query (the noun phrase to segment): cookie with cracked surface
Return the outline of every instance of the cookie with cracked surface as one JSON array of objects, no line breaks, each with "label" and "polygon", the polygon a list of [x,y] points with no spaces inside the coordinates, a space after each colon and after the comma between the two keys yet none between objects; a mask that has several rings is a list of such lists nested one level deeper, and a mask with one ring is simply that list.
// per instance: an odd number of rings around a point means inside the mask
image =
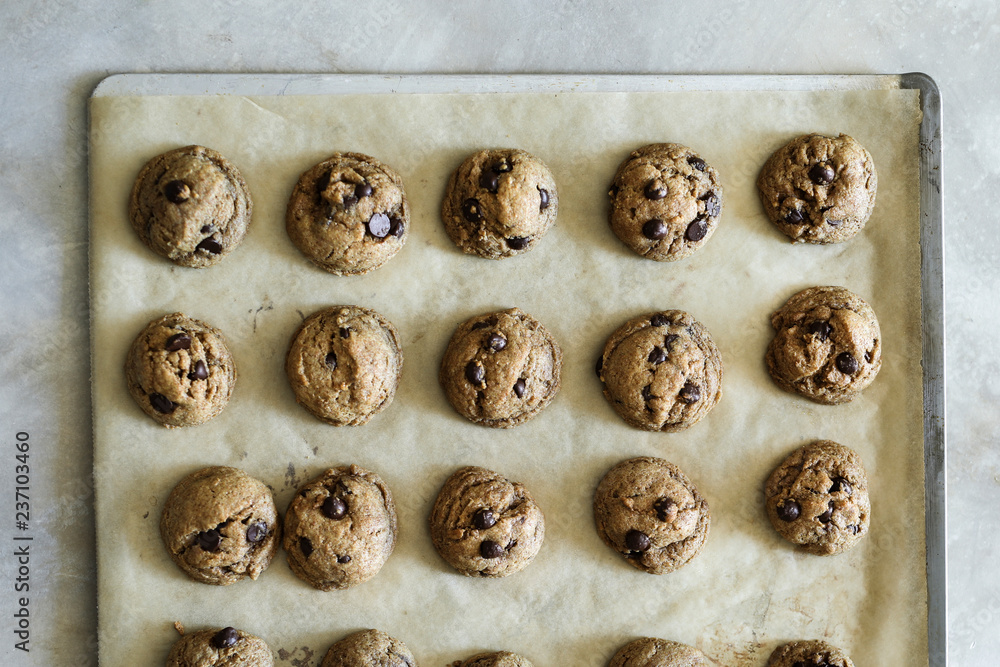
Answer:
[{"label": "cookie with cracked surface", "polygon": [[128,351],[124,368],[127,386],[130,394],[137,404],[149,417],[166,427],[183,427],[204,423],[221,413],[230,399],[237,377],[236,365],[220,330],[177,312],[152,320],[135,338]]},{"label": "cookie with cracked surface", "polygon": [[286,230],[294,245],[314,264],[335,275],[359,275],[378,268],[395,256],[406,242],[410,221],[410,210],[402,179],[397,172],[373,157],[358,153],[347,152],[334,154],[302,174],[291,195],[286,212]]},{"label": "cookie with cracked surface", "polygon": [[604,395],[616,412],[631,426],[648,431],[676,432],[688,428],[704,417],[720,401],[722,389],[723,366],[721,356],[707,328],[683,310],[669,310],[647,314],[628,320],[609,337],[598,362],[597,373],[603,385]]},{"label": "cookie with cracked surface", "polygon": [[641,256],[659,261],[675,261],[689,256],[706,244],[716,229],[722,208],[723,190],[716,170],[688,147],[674,143],[659,143],[645,146],[636,150],[619,166],[609,193],[611,201],[610,226],[620,240]]},{"label": "cookie with cracked surface", "polygon": [[281,530],[272,492],[266,485],[239,469],[225,466],[213,466],[196,471],[183,478],[169,494],[161,514],[160,533],[171,559],[194,581],[216,585],[229,585],[248,577],[255,580],[269,565],[278,547]]},{"label": "cookie with cracked surface", "polygon": [[208,629],[184,635],[174,643],[167,657],[166,667],[217,667],[223,665],[231,665],[243,667],[274,667],[274,657],[269,647],[262,639],[238,629],[228,627]]},{"label": "cookie with cracked surface", "polygon": [[447,480],[437,496],[429,519],[432,542],[443,559],[463,575],[494,578],[508,576],[525,568],[536,557],[544,538],[544,515],[522,483],[510,481],[498,473],[481,467],[470,466],[459,469]]},{"label": "cookie with cracked surface", "polygon": [[393,497],[380,475],[356,465],[349,465],[327,470],[298,489],[285,515],[283,544],[290,568],[301,579],[315,588],[325,591],[348,588],[368,580],[377,574],[390,556],[396,543],[397,519]]},{"label": "cookie with cracked surface", "polygon": [[644,637],[632,641],[620,648],[610,661],[609,667],[708,667],[712,664],[701,651],[693,647],[677,642],[649,637]]},{"label": "cookie with cracked surface", "polygon": [[462,323],[453,334],[441,362],[439,381],[449,401],[459,414],[475,423],[496,428],[509,428],[531,419],[550,403],[560,388],[562,354],[558,343],[540,323],[523,311],[514,308],[478,315]]},{"label": "cookie with cracked surface", "polygon": [[819,244],[839,243],[850,239],[863,229],[874,209],[877,186],[877,174],[871,154],[853,138],[843,133],[836,137],[810,134],[794,139],[771,155],[760,172],[757,182],[758,193],[768,218],[792,241]]},{"label": "cookie with cracked surface", "polygon": [[128,210],[130,222],[140,239],[149,249],[179,265],[196,268],[208,267],[220,261],[241,243],[249,227],[253,206],[248,186],[237,168],[218,152],[202,146],[193,145],[166,152],[151,159],[139,172],[131,193]]},{"label": "cookie with cracked surface", "polygon": [[321,667],[416,667],[416,661],[411,652],[403,642],[379,630],[372,629],[354,633],[342,639],[331,646],[321,663]]},{"label": "cookie with cracked surface", "polygon": [[533,667],[532,663],[524,657],[514,653],[506,651],[481,653],[462,661],[456,661],[452,663],[451,667]]},{"label": "cookie with cracked surface", "polygon": [[609,470],[600,482],[594,495],[593,508],[597,531],[605,543],[624,557],[629,564],[650,574],[665,574],[679,569],[699,554],[708,536],[710,525],[710,513],[708,504],[691,481],[677,466],[662,459],[653,457],[637,457],[620,462]]},{"label": "cookie with cracked surface", "polygon": [[879,323],[872,308],[860,297],[843,287],[827,286],[809,288],[794,295],[770,317],[775,336],[767,350],[765,359],[768,371],[776,384],[784,390],[798,394],[819,403],[833,405],[851,401],[874,380],[881,366],[881,337]]},{"label": "cookie with cracked surface", "polygon": [[823,440],[806,445],[792,452],[771,474],[765,484],[765,504],[770,521],[780,535],[807,552],[818,555],[830,555],[840,553],[854,546],[868,533],[871,511],[866,473],[860,456],[851,449],[832,441]]},{"label": "cookie with cracked surface", "polygon": [[778,647],[771,655],[768,660],[767,667],[855,667],[848,654],[841,649],[821,640],[802,640],[790,642]]},{"label": "cookie with cracked surface", "polygon": [[297,402],[318,419],[335,426],[364,424],[391,404],[400,380],[403,360],[398,331],[388,320],[376,311],[358,306],[349,305],[325,308],[307,317],[296,332],[286,358],[286,372]]},{"label": "cookie with cracked surface", "polygon": [[500,259],[524,253],[534,247],[556,221],[559,201],[555,181],[548,167],[538,158],[525,151],[516,149],[486,149],[470,155],[450,176],[442,206],[441,216],[448,236],[463,252],[491,259]]}]

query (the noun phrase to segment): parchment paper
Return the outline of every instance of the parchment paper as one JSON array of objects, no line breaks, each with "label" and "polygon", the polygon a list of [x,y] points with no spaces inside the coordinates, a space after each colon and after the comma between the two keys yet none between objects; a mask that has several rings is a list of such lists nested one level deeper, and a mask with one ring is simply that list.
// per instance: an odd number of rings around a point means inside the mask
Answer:
[{"label": "parchment paper", "polygon": [[[848,650],[858,665],[927,664],[920,346],[917,91],[769,92],[376,95],[241,98],[231,96],[95,98],[91,107],[92,305],[101,664],[162,665],[180,620],[189,628],[234,625],[267,639],[282,665],[317,665],[329,645],[354,630],[375,626],[405,641],[423,666],[441,666],[485,649],[521,652],[537,665],[602,666],[622,644],[648,634],[698,646],[721,665],[762,665],[777,643],[799,638],[823,638]],[[380,472],[393,491],[399,509],[400,543],[380,575],[342,593],[315,591],[292,575],[281,552],[259,580],[216,588],[190,581],[171,563],[157,533],[162,502],[180,477],[205,465],[237,465],[272,486],[282,512],[297,485],[329,466],[354,462]],[[604,340],[621,322],[637,313],[670,308],[686,309],[710,329],[724,357],[723,400],[700,424],[678,434],[643,433],[626,426],[606,404],[593,368]],[[332,152],[346,150],[372,154],[400,171],[414,210],[408,244],[396,258],[366,277],[334,277],[314,267],[292,246],[283,229],[286,200],[300,173]],[[200,270],[178,268],[145,250],[129,227],[125,209],[132,181],[144,162],[162,151],[196,142],[218,149],[241,169],[255,197],[254,220],[244,245],[215,268]],[[552,331],[564,349],[563,389],[549,407],[528,424],[504,431],[475,426],[453,413],[436,381],[439,359],[456,324],[477,313],[513,306],[526,310]],[[282,370],[289,339],[304,315],[331,304],[358,304],[379,310],[400,329],[406,359],[395,403],[365,426],[336,428],[320,423],[296,405]],[[844,284],[872,303],[884,335],[883,367],[874,384],[851,405],[821,406],[776,389],[763,366],[771,312],[802,287]],[[880,174],[876,210],[864,233],[848,243],[825,247],[792,245],[764,218],[753,182],[770,152],[795,135],[813,131],[850,134],[870,149]],[[718,233],[695,256],[678,263],[658,263],[634,256],[608,230],[606,194],[617,164],[637,146],[662,140],[688,144],[719,170],[726,191]],[[636,454],[662,456],[683,468],[710,502],[714,521],[704,553],[676,573],[655,577],[632,568],[601,542],[592,523],[592,492],[608,467]],[[524,148],[548,162],[560,188],[558,223],[530,254],[497,262],[464,255],[445,236],[438,213],[447,175],[468,153],[490,145]],[[450,569],[434,552],[425,523],[434,497],[449,473],[466,464],[484,465],[526,484],[547,516],[547,538],[535,562],[517,575],[498,580],[467,579]],[[148,320],[176,309],[223,329],[239,367],[239,378],[231,403],[219,417],[200,427],[165,431],[142,414],[128,396],[121,368],[130,342]],[[769,472],[795,447],[823,437],[858,449],[869,472],[873,513],[870,535],[851,552],[827,558],[799,554],[772,530],[763,509],[762,486]]]}]

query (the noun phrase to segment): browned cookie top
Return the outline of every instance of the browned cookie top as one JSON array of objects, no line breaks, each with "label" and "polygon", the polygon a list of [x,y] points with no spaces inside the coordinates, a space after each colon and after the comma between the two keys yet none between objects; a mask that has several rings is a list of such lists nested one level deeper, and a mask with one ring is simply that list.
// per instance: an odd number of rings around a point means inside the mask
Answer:
[{"label": "browned cookie top", "polygon": [[716,228],[722,208],[723,193],[717,172],[690,148],[676,143],[660,143],[645,146],[634,151],[619,167],[610,190],[611,203],[610,226],[619,239],[641,256],[660,261],[672,261],[687,257],[706,244]]},{"label": "browned cookie top", "polygon": [[152,158],[141,170],[133,186],[129,204],[130,222],[144,244],[156,253],[182,266],[201,268],[217,263],[241,243],[248,229],[252,213],[252,202],[247,185],[238,169],[219,153],[203,146],[194,145],[173,150]]},{"label": "browned cookie top", "polygon": [[803,640],[799,641],[793,641],[776,648],[769,658],[767,667],[854,667],[854,664],[848,655],[841,649],[820,640]]},{"label": "browned cookie top", "polygon": [[416,660],[406,645],[401,641],[379,630],[373,629],[354,633],[340,640],[331,646],[321,663],[321,667],[416,667]]},{"label": "browned cookie top", "polygon": [[501,259],[526,252],[534,246],[555,222],[559,204],[555,181],[548,167],[538,158],[525,151],[516,149],[486,149],[472,154],[454,171],[448,182],[441,213],[445,229],[452,241],[466,253],[492,259]]},{"label": "browned cookie top", "polygon": [[676,642],[656,638],[646,637],[632,641],[620,648],[611,660],[608,667],[707,667],[711,664],[702,652],[690,646]]},{"label": "browned cookie top", "polygon": [[524,657],[514,653],[505,651],[481,653],[462,661],[456,661],[452,663],[452,667],[533,667],[532,663]]},{"label": "browned cookie top", "polygon": [[811,134],[794,139],[774,153],[765,164],[758,178],[757,186],[761,201],[768,216],[781,231],[795,242],[823,244],[837,243],[848,240],[862,230],[873,211],[877,187],[877,174],[871,154],[854,139],[844,134],[835,137]]},{"label": "browned cookie top", "polygon": [[336,153],[302,174],[289,200],[286,216],[286,230],[292,241],[304,255],[319,267],[336,275],[364,274],[383,265],[399,251],[406,241],[410,219],[410,212],[401,177],[392,169],[371,156],[358,153]]},{"label": "browned cookie top", "polygon": [[219,667],[223,666],[256,667],[274,667],[274,657],[268,645],[261,639],[243,631],[230,627],[208,629],[184,635],[173,645],[167,658],[166,667]]},{"label": "browned cookie top", "polygon": [[831,441],[823,440],[806,445],[792,452],[770,475],[765,485],[765,503],[770,520],[775,529],[786,539],[810,553],[824,555],[836,554],[851,548],[868,533],[871,511],[866,473],[860,456],[852,449]]},{"label": "browned cookie top", "polygon": [[860,297],[843,287],[827,286],[809,288],[794,295],[770,318],[775,335],[768,348],[765,360],[770,376],[779,387],[823,404],[838,404],[851,401],[874,380],[881,366],[881,335],[878,321],[872,308]]}]

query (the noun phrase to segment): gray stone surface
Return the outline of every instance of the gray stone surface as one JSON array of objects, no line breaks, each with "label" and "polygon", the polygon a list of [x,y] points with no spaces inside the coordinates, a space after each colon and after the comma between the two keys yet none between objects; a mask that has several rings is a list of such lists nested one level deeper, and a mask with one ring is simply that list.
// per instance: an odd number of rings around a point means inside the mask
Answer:
[{"label": "gray stone surface", "polygon": [[[1000,93],[995,55],[1000,48],[998,7],[987,0],[935,1],[846,0],[820,4],[795,1],[669,4],[624,10],[619,3],[578,1],[481,3],[327,2],[282,3],[180,0],[142,3],[88,0],[8,0],[0,5],[0,350],[0,411],[5,465],[0,466],[0,506],[8,517],[0,524],[0,638],[0,663],[20,665],[94,665],[96,658],[87,301],[87,95],[106,74],[122,72],[357,72],[518,73],[529,72],[676,73],[893,73],[924,70],[938,81],[944,101],[944,206],[947,283],[950,598],[949,655],[951,665],[992,665],[1000,648],[1000,572],[992,565],[1000,552],[1000,518],[990,509],[1000,504],[1000,360],[989,343],[1000,328],[1000,311],[993,300],[1000,277],[1000,237],[989,205],[1000,193],[1000,140],[995,103]],[[14,557],[14,443],[17,432],[30,433],[31,507],[30,654],[14,649],[17,563]]]}]

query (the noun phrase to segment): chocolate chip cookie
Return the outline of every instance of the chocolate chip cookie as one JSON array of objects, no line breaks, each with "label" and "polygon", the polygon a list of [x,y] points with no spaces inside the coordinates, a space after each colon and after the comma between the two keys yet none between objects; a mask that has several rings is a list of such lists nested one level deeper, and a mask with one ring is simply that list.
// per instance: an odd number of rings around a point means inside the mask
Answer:
[{"label": "chocolate chip cookie", "polygon": [[648,431],[676,432],[688,428],[704,417],[718,402],[721,396],[723,369],[721,356],[708,330],[687,313],[679,310],[669,310],[644,315],[630,319],[615,331],[607,341],[597,366],[597,374],[603,384],[605,397],[618,414],[631,426]]},{"label": "chocolate chip cookie", "polygon": [[544,536],[544,516],[528,491],[521,483],[511,481],[488,469],[470,466],[459,469],[445,483],[437,497],[429,519],[432,541],[437,551],[449,564],[466,576],[503,577],[520,571],[534,559],[542,544]]},{"label": "chocolate chip cookie", "polygon": [[335,426],[364,424],[391,403],[399,383],[403,360],[398,331],[390,322],[376,311],[357,306],[335,306],[320,310],[306,318],[295,334],[286,358],[286,372],[297,402],[317,418]]},{"label": "chocolate chip cookie", "polygon": [[320,667],[416,667],[416,660],[403,642],[375,629],[372,629],[351,634],[332,645],[325,656]]},{"label": "chocolate chip cookie", "polygon": [[678,467],[660,458],[638,457],[620,462],[609,471],[600,482],[595,493],[593,505],[597,531],[606,544],[624,556],[629,564],[651,574],[669,573],[679,569],[700,553],[709,533],[710,515],[708,504],[694,485]]},{"label": "chocolate chip cookie", "polygon": [[286,216],[286,230],[293,243],[314,264],[335,275],[351,275],[364,274],[381,266],[394,256],[405,244],[410,222],[410,211],[402,180],[398,173],[375,158],[364,154],[347,152],[335,154],[303,173],[294,189],[288,204]]},{"label": "chocolate chip cookie", "polygon": [[804,640],[790,642],[779,647],[771,654],[766,667],[854,667],[854,663],[844,651],[823,641],[817,640]]},{"label": "chocolate chip cookie", "polygon": [[794,139],[771,155],[760,172],[757,182],[759,196],[768,217],[792,241],[819,244],[839,243],[850,239],[863,229],[874,208],[877,186],[877,174],[872,156],[864,147],[851,137],[844,134],[834,137],[817,134],[808,134]]},{"label": "chocolate chip cookie", "polygon": [[203,322],[179,313],[174,313],[152,320],[135,338],[127,354],[124,370],[129,392],[142,411],[165,427],[180,427],[201,424],[218,415],[228,403],[237,377],[236,366],[221,331]]},{"label": "chocolate chip cookie", "polygon": [[532,663],[524,657],[514,653],[505,651],[498,652],[481,653],[471,657],[463,661],[455,661],[450,667],[533,667]]},{"label": "chocolate chip cookie", "polygon": [[129,220],[142,242],[154,252],[181,266],[203,268],[217,263],[238,246],[246,235],[252,215],[252,201],[248,187],[238,169],[219,153],[206,147],[194,145],[173,150],[154,157],[141,170],[133,186],[128,207]]},{"label": "chocolate chip cookie", "polygon": [[345,589],[368,580],[377,574],[392,553],[396,542],[397,522],[395,507],[390,491],[379,475],[356,465],[331,468],[298,489],[285,515],[283,544],[290,568],[299,578],[320,590]]},{"label": "chocolate chip cookie", "polygon": [[516,149],[489,149],[479,151],[468,157],[452,174],[447,185],[441,213],[446,231],[451,239],[463,252],[491,259],[501,259],[526,252],[534,247],[555,222],[559,204],[555,181],[549,169],[541,160],[527,152]]},{"label": "chocolate chip cookie", "polygon": [[531,419],[550,403],[559,390],[562,359],[561,349],[553,337],[538,321],[517,308],[488,313],[471,318],[460,325],[453,334],[441,363],[439,381],[449,401],[458,413],[475,423],[496,428],[508,428]]},{"label": "chocolate chip cookie", "polygon": [[619,166],[609,193],[611,199],[610,226],[620,240],[641,256],[660,261],[675,261],[689,256],[706,244],[716,228],[722,210],[723,190],[716,170],[688,147],[674,143],[659,143],[645,146],[636,150]]},{"label": "chocolate chip cookie", "polygon": [[243,631],[230,627],[208,629],[184,635],[173,645],[167,658],[166,667],[216,667],[222,665],[238,665],[242,667],[273,667],[274,657],[268,645],[261,639]]},{"label": "chocolate chip cookie", "polygon": [[879,323],[872,308],[861,298],[843,287],[827,286],[810,288],[793,295],[770,319],[776,334],[766,353],[766,364],[773,381],[784,390],[796,393],[822,404],[839,404],[851,401],[874,380],[881,366],[881,337]]},{"label": "chocolate chip cookie", "polygon": [[632,641],[620,648],[610,661],[609,667],[709,667],[711,664],[702,652],[690,646],[676,642],[656,638],[646,637]]},{"label": "chocolate chip cookie", "polygon": [[193,472],[181,480],[170,493],[163,508],[160,524],[161,537],[173,561],[189,576],[196,581],[216,585],[228,585],[248,577],[255,580],[269,565],[278,547],[280,527],[272,493],[266,485],[237,468],[214,466]]},{"label": "chocolate chip cookie", "polygon": [[765,484],[765,504],[771,523],[781,536],[810,553],[818,555],[830,555],[843,552],[856,544],[868,533],[871,511],[866,473],[860,456],[852,449],[831,441],[823,440],[806,445],[792,452],[771,474]]}]

